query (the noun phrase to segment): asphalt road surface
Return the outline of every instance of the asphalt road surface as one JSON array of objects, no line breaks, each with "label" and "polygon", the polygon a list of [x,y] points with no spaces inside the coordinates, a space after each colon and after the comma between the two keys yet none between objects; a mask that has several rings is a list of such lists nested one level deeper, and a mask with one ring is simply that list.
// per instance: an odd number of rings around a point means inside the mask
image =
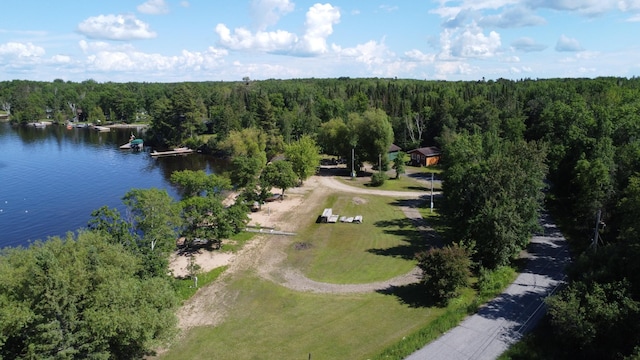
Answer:
[{"label": "asphalt road surface", "polygon": [[504,292],[481,308],[476,314],[468,317],[460,324],[426,346],[410,355],[406,360],[427,360],[495,359],[535,326],[546,311],[544,299],[552,293],[563,283],[565,278],[564,271],[566,266],[570,261],[570,256],[565,239],[547,214],[543,214],[541,221],[544,230],[542,234],[533,236],[527,251],[528,260],[523,270],[516,279]]}]

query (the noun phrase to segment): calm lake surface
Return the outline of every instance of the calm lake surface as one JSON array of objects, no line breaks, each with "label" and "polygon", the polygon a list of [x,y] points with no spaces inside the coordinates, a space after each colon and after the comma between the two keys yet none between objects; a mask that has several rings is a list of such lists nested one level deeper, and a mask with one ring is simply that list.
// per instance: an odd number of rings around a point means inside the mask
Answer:
[{"label": "calm lake surface", "polygon": [[13,246],[27,246],[35,240],[44,240],[52,236],[64,236],[67,232],[85,228],[92,211],[104,206],[116,207],[124,217],[124,208],[121,199],[132,188],[155,188],[165,189],[177,200],[177,191],[169,181],[171,173],[178,170],[204,170],[208,173],[220,172],[224,162],[214,157],[198,154],[173,157],[152,158],[147,151],[139,152],[120,150],[119,146],[127,142],[132,132],[141,138],[143,129],[112,129],[109,133],[83,128],[68,129],[64,126],[50,125],[43,129],[32,127],[14,127],[7,123],[0,123],[0,247]]}]

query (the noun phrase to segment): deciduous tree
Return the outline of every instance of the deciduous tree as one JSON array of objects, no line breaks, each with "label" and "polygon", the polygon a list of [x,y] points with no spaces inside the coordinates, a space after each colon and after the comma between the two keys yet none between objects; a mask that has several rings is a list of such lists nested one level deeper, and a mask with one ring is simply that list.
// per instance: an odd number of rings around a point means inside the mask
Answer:
[{"label": "deciduous tree", "polygon": [[315,173],[320,162],[319,148],[311,137],[307,135],[303,135],[300,139],[290,144],[285,146],[285,155],[287,160],[291,165],[294,172],[297,176],[299,181],[302,182]]},{"label": "deciduous tree", "polygon": [[282,189],[282,194],[284,197],[285,190],[296,185],[299,179],[296,173],[294,172],[292,164],[288,161],[277,161],[267,165],[262,172],[260,177],[261,181],[261,187],[265,189],[269,189],[272,187],[276,187]]},{"label": "deciduous tree", "polygon": [[104,239],[105,234],[97,232],[83,232],[75,239],[71,234],[64,240],[56,237],[41,243],[36,243],[27,249],[13,249],[4,251],[0,259],[0,357],[6,359],[48,358],[53,359],[138,359],[150,354],[152,349],[175,334],[176,317],[174,313],[177,303],[175,293],[168,279],[164,277],[140,278],[138,274],[142,266],[140,259],[120,246]]}]

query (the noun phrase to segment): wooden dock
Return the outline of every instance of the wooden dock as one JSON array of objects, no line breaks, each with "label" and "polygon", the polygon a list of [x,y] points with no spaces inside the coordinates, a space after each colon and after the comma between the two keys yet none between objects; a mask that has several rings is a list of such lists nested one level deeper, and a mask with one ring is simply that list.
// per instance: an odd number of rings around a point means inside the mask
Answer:
[{"label": "wooden dock", "polygon": [[194,152],[194,150],[185,147],[183,148],[176,148],[172,150],[164,151],[157,151],[155,150],[151,152],[151,156],[157,157],[166,156],[170,156],[185,155],[190,154]]}]

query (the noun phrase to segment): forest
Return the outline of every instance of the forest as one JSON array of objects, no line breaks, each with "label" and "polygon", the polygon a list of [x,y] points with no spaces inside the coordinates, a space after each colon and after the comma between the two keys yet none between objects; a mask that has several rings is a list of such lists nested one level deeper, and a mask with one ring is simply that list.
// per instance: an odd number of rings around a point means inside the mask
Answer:
[{"label": "forest", "polygon": [[[92,80],[77,83],[63,81],[41,82],[19,80],[0,82],[0,107],[18,124],[47,118],[60,123],[68,121],[150,123],[147,141],[166,146],[184,145],[232,157],[236,169],[230,181],[247,189],[247,200],[262,199],[260,179],[281,185],[283,190],[313,174],[314,151],[348,159],[355,148],[355,161],[375,163],[392,142],[406,151],[423,146],[439,146],[443,151],[444,174],[442,216],[449,227],[448,240],[463,247],[474,264],[491,269],[511,264],[537,226],[537,218],[544,207],[556,218],[571,245],[574,260],[569,270],[569,285],[547,300],[550,349],[544,358],[629,358],[640,355],[640,268],[634,255],[640,255],[640,78],[610,78],[586,79],[504,79],[470,82],[425,81],[405,79],[307,79],[219,82],[165,83],[98,83]],[[293,159],[298,154],[308,154],[288,169],[266,169],[268,160],[283,152]],[[6,341],[9,327],[16,325],[3,313],[0,317],[0,345]],[[8,303],[7,284],[0,284],[2,309]],[[189,200],[192,209],[207,205],[201,200]],[[538,342],[531,340],[529,353],[540,351]],[[197,175],[189,174],[182,184],[192,184]],[[102,229],[112,226],[114,221],[98,222]],[[293,171],[295,179],[275,176]],[[140,199],[141,194],[132,194],[131,201]],[[199,187],[192,195],[207,190]]]}]

